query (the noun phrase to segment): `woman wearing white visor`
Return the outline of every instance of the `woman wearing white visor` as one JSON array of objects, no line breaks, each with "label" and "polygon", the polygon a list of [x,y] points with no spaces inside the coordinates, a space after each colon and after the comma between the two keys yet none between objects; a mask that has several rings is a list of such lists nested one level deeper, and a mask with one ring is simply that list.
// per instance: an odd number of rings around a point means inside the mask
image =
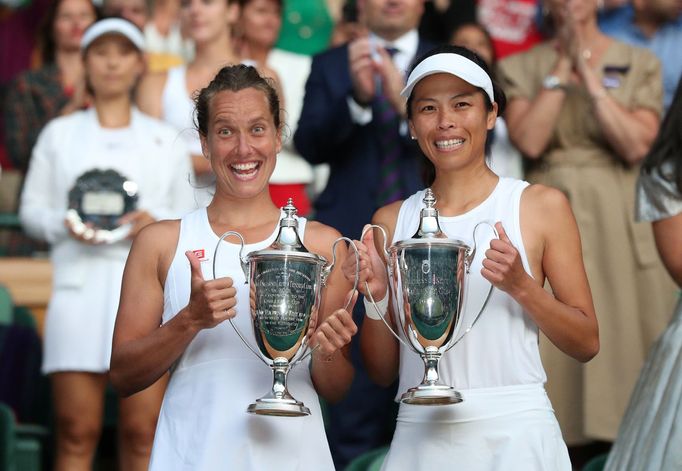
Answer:
[{"label": "woman wearing white visor", "polygon": [[[544,388],[545,377],[538,350],[539,330],[568,355],[580,361],[589,361],[599,350],[598,329],[588,282],[584,271],[579,233],[567,199],[557,190],[495,175],[485,163],[485,142],[505,104],[505,96],[492,81],[484,62],[469,50],[455,46],[442,46],[423,57],[412,70],[402,94],[406,101],[409,130],[427,158],[429,170],[426,182],[434,192],[442,230],[451,239],[471,240],[475,225],[483,220],[495,223],[499,238],[488,228],[480,227],[476,234],[478,249],[471,265],[465,311],[468,319],[480,308],[491,283],[496,287],[484,311],[469,333],[442,357],[439,368],[441,380],[461,393],[464,402],[450,405],[400,405],[396,431],[383,470],[460,469],[470,471],[570,471],[571,465],[553,410]],[[376,382],[388,385],[399,375],[399,395],[422,380],[425,368],[420,357],[397,342],[372,306],[366,305],[367,319],[362,325],[361,346],[366,367]],[[378,209],[372,221],[387,231],[389,244],[411,238],[417,230],[425,192],[421,191],[406,199]],[[373,231],[358,245],[362,256],[362,276],[384,315],[388,312],[387,278],[380,231]],[[546,279],[551,284],[553,293],[542,289]],[[343,270],[350,275],[352,264],[348,259]]]},{"label": "woman wearing white visor", "polygon": [[[43,372],[50,375],[56,418],[56,470],[90,470],[102,425],[104,398],[122,275],[131,240],[143,227],[156,220],[177,217],[193,206],[193,193],[188,181],[192,173],[189,152],[177,141],[175,130],[157,120],[142,114],[131,103],[132,92],[144,68],[144,37],[137,27],[125,20],[110,18],[95,23],[82,35],[81,46],[88,88],[93,98],[93,108],[55,119],[44,128],[34,149],[21,200],[20,217],[28,233],[51,243],[54,280],[45,326]],[[120,231],[101,232],[67,216],[70,190],[82,175],[112,170],[137,187],[137,206],[119,218]],[[164,384],[158,383],[145,391],[120,401],[118,427],[120,434],[120,470],[146,470]],[[104,199],[107,194],[92,192],[89,204]],[[101,236],[124,233],[127,227],[127,237],[121,240]],[[132,186],[123,185],[127,192]]]}]

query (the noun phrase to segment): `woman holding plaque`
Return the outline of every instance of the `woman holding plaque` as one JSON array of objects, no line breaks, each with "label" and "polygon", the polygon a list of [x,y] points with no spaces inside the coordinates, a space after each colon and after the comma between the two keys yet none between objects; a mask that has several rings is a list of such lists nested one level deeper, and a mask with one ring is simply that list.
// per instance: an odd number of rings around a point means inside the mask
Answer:
[{"label": "woman holding plaque", "polygon": [[[124,19],[106,19],[96,23],[83,34],[81,48],[88,87],[93,98],[92,108],[52,120],[42,132],[34,149],[21,199],[20,216],[27,233],[50,242],[54,284],[45,324],[43,371],[50,375],[56,419],[56,470],[90,470],[101,428],[113,332],[123,270],[132,239],[143,227],[157,219],[175,217],[191,207],[191,188],[186,180],[192,175],[189,154],[176,141],[176,134],[170,127],[137,111],[131,101],[132,92],[144,68],[144,40],[140,30]],[[120,462],[122,469],[146,469],[164,384],[158,383],[145,391],[119,402]],[[123,211],[116,230],[106,231],[91,222],[91,217],[106,213],[115,218]],[[104,239],[99,236],[118,234],[119,238],[128,230],[127,240]],[[69,206],[76,210],[77,218],[67,217]],[[137,195],[136,206],[129,199],[131,194]],[[108,184],[112,181],[126,180],[113,187]]]},{"label": "woman holding plaque", "polygon": [[[348,358],[348,345],[356,328],[348,311],[340,309],[351,288],[339,268],[332,271],[323,294],[318,325],[309,343],[320,347],[313,351],[311,364],[295,366],[289,374],[289,391],[312,410],[308,417],[271,417],[246,414],[247,406],[272,386],[272,372],[249,350],[226,320],[230,319],[253,345],[250,293],[240,262],[240,246],[230,239],[220,242],[219,234],[235,230],[245,238],[244,251],[248,253],[268,248],[277,240],[281,211],[272,202],[267,185],[283,140],[279,98],[270,81],[261,77],[255,68],[244,65],[225,66],[197,97],[197,120],[203,151],[216,176],[216,191],[210,204],[178,220],[155,223],[144,229],[135,241],[124,274],[121,300],[115,329],[111,374],[114,385],[127,395],[148,387],[170,370],[170,379],[160,414],[151,461],[151,470],[284,470],[317,471],[334,469],[325,435],[317,393],[329,401],[339,400],[351,383],[354,369]],[[339,234],[330,227],[298,217],[298,235],[310,251],[332,260],[332,243]],[[215,280],[212,271],[213,258],[219,245]],[[339,246],[338,255],[345,258],[346,249]]]},{"label": "woman holding plaque", "polygon": [[[420,59],[410,74],[402,95],[406,98],[409,129],[427,158],[427,182],[435,195],[441,230],[451,239],[470,240],[477,224],[484,221],[494,222],[499,238],[485,225],[475,232],[477,247],[467,280],[462,332],[471,325],[472,315],[480,309],[491,284],[495,287],[485,308],[472,329],[442,357],[439,368],[442,382],[457,389],[463,398],[462,403],[445,405],[400,405],[396,431],[383,470],[465,469],[469,471],[528,470],[570,471],[571,463],[543,383],[546,379],[538,351],[539,330],[568,355],[582,362],[590,360],[599,350],[598,329],[589,287],[583,266],[579,232],[566,197],[557,190],[495,175],[485,162],[485,142],[505,104],[504,94],[492,80],[485,62],[466,48],[443,45]],[[379,384],[389,384],[399,375],[399,393],[419,383],[424,373],[424,364],[417,354],[398,343],[380,318],[391,319],[386,265],[379,252],[383,242],[379,231],[369,232],[363,243],[357,243],[361,256],[361,292],[366,283],[379,308],[368,303],[360,341],[367,370]],[[406,199],[378,209],[372,221],[386,230],[389,244],[412,238],[419,226],[424,190]],[[545,279],[552,285],[553,293],[543,290]],[[344,266],[350,275],[350,258]]]}]

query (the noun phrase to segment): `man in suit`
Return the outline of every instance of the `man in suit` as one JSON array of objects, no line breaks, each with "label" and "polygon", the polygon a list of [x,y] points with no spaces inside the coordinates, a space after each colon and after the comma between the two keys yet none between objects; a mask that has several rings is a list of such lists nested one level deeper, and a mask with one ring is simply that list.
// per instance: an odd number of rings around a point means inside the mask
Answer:
[{"label": "man in suit", "polygon": [[[405,100],[398,95],[404,85],[407,72],[415,58],[429,50],[432,45],[420,40],[417,30],[424,7],[424,0],[358,0],[358,16],[369,32],[345,45],[323,52],[313,58],[301,114],[294,138],[295,145],[302,156],[312,164],[329,163],[330,174],[327,186],[315,202],[316,219],[335,228],[348,237],[359,238],[364,225],[370,222],[373,214],[380,206],[408,196],[422,188],[420,153],[415,141],[411,140],[405,119]],[[356,370],[355,379],[347,396],[341,403],[329,407],[328,422],[328,437],[337,469],[343,469],[350,460],[360,453],[390,442],[396,407],[393,401],[396,388],[381,388],[373,384],[362,367],[358,343],[354,338],[351,349]],[[359,327],[365,314],[362,303],[357,303],[353,318]]]},{"label": "man in suit", "polygon": [[[329,163],[330,174],[327,186],[315,203],[317,219],[335,228],[348,237],[359,237],[363,225],[369,222],[374,212],[381,205],[390,202],[391,196],[406,197],[421,188],[418,147],[411,141],[404,118],[405,112],[404,100],[399,96],[408,70],[415,57],[427,51],[431,45],[419,40],[417,29],[423,10],[423,0],[358,0],[359,16],[369,31],[368,35],[356,39],[350,43],[324,52],[313,58],[302,110],[294,140],[296,147],[304,158],[312,164]],[[379,191],[382,181],[381,169],[386,147],[383,141],[388,134],[398,146],[389,150],[397,156],[398,192],[383,199]],[[382,120],[382,116],[393,112],[397,116],[390,131]],[[391,109],[384,110],[387,101]]]}]

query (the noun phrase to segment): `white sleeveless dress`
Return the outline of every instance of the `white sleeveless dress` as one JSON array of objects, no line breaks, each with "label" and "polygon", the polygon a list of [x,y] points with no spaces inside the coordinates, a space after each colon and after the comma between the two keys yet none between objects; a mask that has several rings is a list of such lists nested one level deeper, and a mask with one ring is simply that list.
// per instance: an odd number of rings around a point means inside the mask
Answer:
[{"label": "white sleeveless dress", "polygon": [[[312,410],[308,417],[270,417],[251,415],[246,412],[248,405],[269,391],[272,385],[272,372],[241,341],[229,323],[225,321],[214,328],[201,331],[174,365],[163,401],[156,432],[150,466],[150,470],[167,471],[174,470],[325,471],[334,469],[326,437],[318,398],[311,379],[307,362],[296,366],[289,373],[288,386],[291,394]],[[199,251],[204,279],[212,279],[212,256],[219,238],[212,230],[203,207],[182,218],[178,246],[165,283],[163,322],[167,322],[188,303],[190,291],[190,267],[185,255],[186,250]],[[218,252],[217,277],[230,276],[237,290],[237,315],[234,320],[241,333],[255,346],[248,302],[248,286],[239,264],[239,244],[223,242]],[[267,240],[245,246],[244,254],[268,247],[276,238],[276,228]],[[300,237],[305,235],[305,219],[299,218]]]},{"label": "white sleeveless dress", "polygon": [[[538,328],[517,302],[503,291],[495,289],[485,310],[470,332],[441,359],[439,371],[442,381],[456,388],[463,396],[463,403],[444,406],[400,405],[397,426],[389,452],[382,469],[386,471],[449,469],[473,471],[571,471],[571,466],[567,450],[551,405],[543,386],[546,379],[538,350]],[[500,178],[496,188],[484,202],[465,214],[453,217],[440,217],[441,228],[450,238],[459,239],[471,244],[473,229],[480,221],[501,222],[514,246],[519,250],[526,273],[531,273],[521,235],[519,220],[520,196],[529,183],[509,178]],[[483,224],[476,232],[478,246],[469,277],[469,293],[465,295],[463,326],[468,328],[480,309],[490,285],[481,275],[482,261],[495,233]],[[406,200],[400,209],[393,242],[411,238],[417,229],[424,191],[420,191]],[[420,384],[424,371],[423,361],[417,354],[401,345],[398,399],[407,389]]]},{"label": "white sleeveless dress", "polygon": [[[168,69],[166,82],[162,94],[162,120],[170,124],[178,130],[178,138],[182,140],[192,155],[203,155],[198,131],[195,126],[195,103],[188,93],[186,83],[186,66],[182,65]],[[206,175],[196,175],[193,184],[195,191],[195,207],[205,207],[210,203],[215,190],[213,173]]]}]

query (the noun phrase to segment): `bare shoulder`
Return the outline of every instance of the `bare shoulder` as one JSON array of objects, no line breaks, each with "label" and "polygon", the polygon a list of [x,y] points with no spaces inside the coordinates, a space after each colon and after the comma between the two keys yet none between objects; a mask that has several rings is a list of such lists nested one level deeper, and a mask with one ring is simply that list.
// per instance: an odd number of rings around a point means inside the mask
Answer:
[{"label": "bare shoulder", "polygon": [[159,273],[166,273],[175,253],[179,238],[180,226],[180,220],[165,220],[155,222],[143,228],[137,235],[134,240],[129,257],[129,263],[150,264],[156,267]]},{"label": "bare shoulder", "polygon": [[387,244],[390,244],[394,233],[400,209],[403,203],[403,200],[399,200],[378,209],[373,216],[371,222],[384,228],[387,232],[388,239]]},{"label": "bare shoulder", "polygon": [[339,231],[332,227],[316,221],[309,221],[306,223],[305,236],[305,243],[309,250],[324,256],[327,257],[331,255],[332,245],[341,235]]},{"label": "bare shoulder", "polygon": [[157,118],[161,116],[162,108],[161,98],[167,79],[167,72],[155,72],[144,75],[137,88],[136,93],[136,102],[141,111]]},{"label": "bare shoulder", "polygon": [[539,184],[532,184],[524,190],[521,200],[522,210],[532,216],[541,216],[546,219],[551,219],[555,216],[572,212],[568,198],[563,192],[555,188]]}]

